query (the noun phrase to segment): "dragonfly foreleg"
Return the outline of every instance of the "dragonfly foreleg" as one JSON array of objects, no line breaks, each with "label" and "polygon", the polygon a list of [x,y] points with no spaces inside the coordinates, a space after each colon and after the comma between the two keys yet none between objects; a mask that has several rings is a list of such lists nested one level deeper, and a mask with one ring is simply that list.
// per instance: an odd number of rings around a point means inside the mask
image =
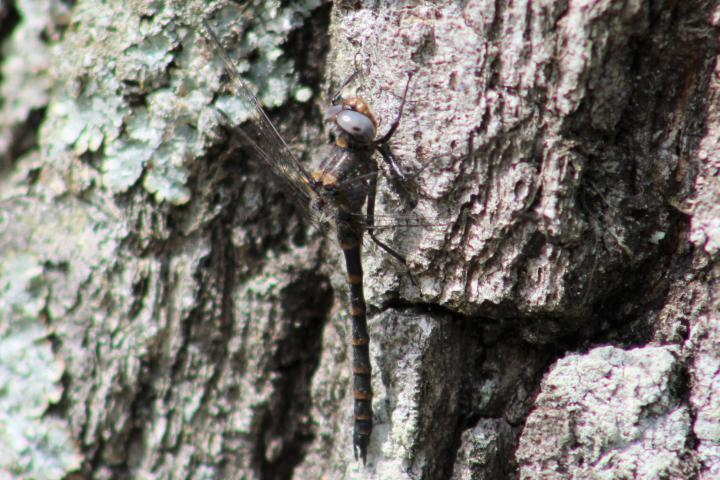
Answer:
[{"label": "dragonfly foreleg", "polygon": [[393,135],[399,126],[400,121],[404,107],[409,86],[411,80],[414,72],[410,72],[404,89],[403,94],[397,116],[393,121],[387,133],[382,137],[374,142],[377,149],[381,145],[386,143]]},{"label": "dragonfly foreleg", "polygon": [[386,142],[385,144],[379,145],[376,148],[389,168],[392,176],[397,180],[404,182],[408,180],[408,175],[404,172],[397,162],[394,155],[387,144]]},{"label": "dragonfly foreleg", "polygon": [[403,94],[398,112],[387,133],[382,137],[374,142],[375,149],[380,153],[383,159],[388,166],[393,177],[403,182],[408,179],[407,175],[401,169],[387,143],[393,135],[399,126],[403,111],[410,82],[414,72],[410,72],[404,89]]},{"label": "dragonfly foreleg", "polygon": [[355,55],[354,62],[354,69],[353,74],[349,75],[347,79],[343,81],[341,85],[333,96],[331,101],[332,105],[336,105],[340,103],[342,95],[342,90],[359,74],[360,70],[358,66],[358,54]]},{"label": "dragonfly foreleg", "polygon": [[353,71],[353,72],[341,85],[333,96],[331,101],[332,105],[336,105],[341,102],[342,94],[342,90],[359,74],[357,69]]}]

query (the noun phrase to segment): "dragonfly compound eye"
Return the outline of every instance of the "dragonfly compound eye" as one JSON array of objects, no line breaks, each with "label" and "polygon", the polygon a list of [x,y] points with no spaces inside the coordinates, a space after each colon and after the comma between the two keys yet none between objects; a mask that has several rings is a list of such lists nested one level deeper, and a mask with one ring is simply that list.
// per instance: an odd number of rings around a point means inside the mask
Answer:
[{"label": "dragonfly compound eye", "polygon": [[357,141],[363,143],[371,143],[375,136],[375,127],[370,118],[363,114],[352,110],[344,110],[337,115],[336,120],[337,125],[344,131],[353,137]]}]

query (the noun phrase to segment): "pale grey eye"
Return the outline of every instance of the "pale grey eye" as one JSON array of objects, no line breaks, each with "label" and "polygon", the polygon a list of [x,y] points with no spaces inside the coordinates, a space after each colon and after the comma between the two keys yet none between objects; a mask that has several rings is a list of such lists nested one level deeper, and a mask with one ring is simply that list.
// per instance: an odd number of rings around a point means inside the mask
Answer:
[{"label": "pale grey eye", "polygon": [[370,143],[373,141],[375,134],[375,129],[371,120],[366,116],[358,112],[351,110],[344,110],[337,115],[336,120],[337,125],[356,140],[365,143]]}]

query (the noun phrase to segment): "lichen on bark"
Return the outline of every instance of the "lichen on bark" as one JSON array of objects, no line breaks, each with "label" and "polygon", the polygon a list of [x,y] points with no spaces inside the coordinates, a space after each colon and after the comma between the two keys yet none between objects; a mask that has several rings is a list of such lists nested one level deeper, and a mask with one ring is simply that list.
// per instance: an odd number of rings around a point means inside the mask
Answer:
[{"label": "lichen on bark", "polygon": [[[716,477],[720,463],[717,416],[718,248],[718,47],[716,38],[720,12],[713,1],[474,1],[446,3],[308,2],[78,2],[45,40],[54,63],[25,86],[30,92],[54,78],[53,89],[36,98],[44,106],[38,146],[1,164],[2,225],[0,286],[30,270],[34,281],[15,283],[5,291],[28,298],[34,331],[48,332],[39,360],[53,347],[46,380],[63,392],[45,401],[42,419],[66,429],[75,440],[63,468],[90,478],[368,478],[580,478],[593,475]],[[378,197],[379,215],[414,214],[426,220],[426,228],[400,229],[388,238],[410,257],[410,274],[371,247],[364,251],[375,393],[375,426],[366,467],[352,460],[346,285],[335,240],[315,233],[231,130],[248,115],[229,90],[222,63],[198,26],[207,19],[299,157],[322,154],[322,106],[353,68],[360,72],[348,90],[369,99],[384,132],[396,112],[408,73],[413,73],[409,99],[392,147],[403,167],[418,173],[406,193],[383,180]],[[31,102],[15,110],[10,145],[35,136]],[[3,45],[23,46],[3,35]],[[3,74],[4,85],[22,83]]]}]

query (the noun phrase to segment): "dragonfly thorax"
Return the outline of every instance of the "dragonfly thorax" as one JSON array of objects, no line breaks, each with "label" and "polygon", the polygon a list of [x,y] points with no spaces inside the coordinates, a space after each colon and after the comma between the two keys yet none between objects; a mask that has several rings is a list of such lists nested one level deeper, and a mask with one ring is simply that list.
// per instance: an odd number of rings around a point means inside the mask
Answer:
[{"label": "dragonfly thorax", "polygon": [[331,190],[335,189],[338,183],[338,179],[335,175],[328,171],[316,171],[311,173],[314,183],[314,187],[321,187],[326,190]]}]

